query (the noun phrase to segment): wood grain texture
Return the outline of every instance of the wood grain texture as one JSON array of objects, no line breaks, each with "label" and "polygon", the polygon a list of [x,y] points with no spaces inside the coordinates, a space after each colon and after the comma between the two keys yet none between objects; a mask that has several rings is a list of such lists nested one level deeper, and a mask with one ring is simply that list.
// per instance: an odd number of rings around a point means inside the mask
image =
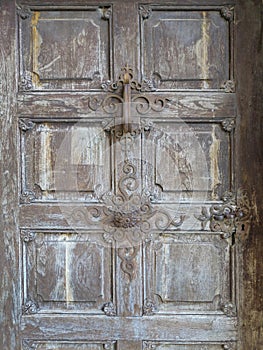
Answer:
[{"label": "wood grain texture", "polygon": [[[110,56],[111,49],[110,45],[111,39],[111,12],[110,7],[103,9],[96,6],[77,8],[74,11],[57,6],[57,9],[41,8],[36,7],[32,4],[27,10],[31,14],[19,19],[20,35],[21,77],[19,86],[21,90],[63,90],[67,89],[82,90],[99,89],[102,81],[111,79],[111,61]],[[109,15],[104,15],[107,10]]]},{"label": "wood grain texture", "polygon": [[17,128],[15,115],[16,107],[16,77],[15,68],[17,64],[15,51],[16,39],[16,25],[13,1],[1,1],[0,6],[0,24],[1,28],[0,39],[0,94],[1,108],[0,112],[1,124],[0,131],[1,149],[0,175],[1,189],[1,198],[0,202],[1,222],[0,266],[1,264],[0,290],[1,294],[0,301],[0,320],[1,324],[0,349],[19,349],[19,326],[18,322],[20,313],[19,275],[18,256],[18,217],[17,186],[18,181],[17,170],[17,158],[14,156],[17,151]]},{"label": "wood grain texture", "polygon": [[198,7],[185,10],[172,7],[151,6],[151,14],[142,16],[141,34],[142,52],[142,66],[145,75],[153,78],[156,86],[160,89],[203,89],[220,89],[224,81],[230,80],[231,62],[229,58],[229,38],[231,38],[229,23],[221,16],[219,8],[217,11],[202,10]]},{"label": "wood grain texture", "polygon": [[[18,112],[20,116],[31,116],[31,118],[51,117],[62,118],[68,117],[73,118],[88,117],[95,117],[89,106],[90,97],[94,97],[103,98],[104,93],[88,94],[80,93],[48,94],[43,92],[39,93],[29,93],[22,95],[18,94]],[[235,94],[227,94],[219,92],[215,93],[209,92],[184,92],[186,93],[175,92],[174,94],[166,93],[165,96],[170,100],[169,107],[166,111],[166,116],[171,118],[174,116],[184,119],[185,118],[190,119],[194,118],[203,119],[207,118],[214,119],[232,118],[236,116],[235,98]],[[156,98],[164,95],[160,93],[152,93],[151,95]]]},{"label": "wood grain texture", "polygon": [[[151,52],[152,41],[140,45],[139,0],[129,1],[112,0],[112,28],[105,11],[110,6],[106,0],[96,2],[92,0],[22,1],[34,11],[32,19],[19,18],[23,45],[19,48],[15,27],[15,1],[2,0],[1,5],[1,49],[0,86],[2,94],[1,137],[3,154],[0,167],[2,187],[3,238],[0,250],[2,306],[1,313],[3,324],[0,346],[2,350],[41,349],[99,350],[104,349],[132,350],[143,349],[196,350],[204,347],[209,350],[232,349],[239,339],[239,350],[258,349],[262,345],[261,334],[262,307],[261,258],[262,235],[260,231],[262,191],[256,188],[260,180],[261,121],[260,117],[262,83],[260,79],[262,50],[259,0],[237,0],[237,18],[230,24],[236,26],[235,76],[233,76],[232,33],[228,20],[221,16],[222,6],[234,4],[233,0],[164,0],[158,6],[164,10],[153,13],[166,21],[162,30],[154,34],[160,44]],[[124,173],[117,155],[122,155],[123,145],[103,130],[94,98],[101,102],[108,94],[99,89],[102,79],[117,79],[121,67],[127,62],[134,67],[134,76],[140,80],[140,48],[149,45],[145,70],[152,74],[155,67],[166,79],[166,88],[145,94],[147,98],[165,97],[170,100],[163,112],[149,112],[146,117],[158,124],[158,130],[169,135],[180,129],[181,120],[192,127],[204,150],[210,179],[209,196],[202,201],[199,197],[190,205],[189,197],[179,206],[171,195],[180,181],[188,192],[189,163],[204,166],[197,156],[195,146],[188,140],[183,146],[188,157],[169,158],[157,141],[139,136],[133,144],[132,155],[143,183],[150,184],[153,178],[163,195],[152,207],[184,218],[182,225],[160,233],[160,229],[151,230],[150,242],[155,236],[161,238],[163,248],[144,249],[150,241],[130,247],[119,247],[113,232],[104,234],[116,246],[115,252],[98,243],[107,220],[118,224],[132,221],[126,212],[119,216],[94,197],[85,197],[97,183],[108,183],[105,191],[112,188],[122,199],[119,176],[128,185],[130,196],[137,173]],[[212,229],[211,206],[222,205],[223,191],[234,190],[235,171],[238,179],[237,187],[248,190],[254,219],[250,228],[245,224],[233,238]],[[76,128],[67,152],[72,155],[73,165],[78,164],[78,194],[74,196],[76,188],[67,186],[67,172],[62,165],[60,194],[55,198],[52,175],[57,152],[68,124],[82,121],[88,128]],[[16,98],[16,77],[19,73],[16,58],[21,47],[22,81],[25,88],[18,92],[18,120],[22,121],[20,146],[17,141]],[[21,203],[18,214],[19,189],[36,191],[32,204]],[[220,90],[221,79],[237,79],[237,93]],[[97,132],[102,132],[102,143],[91,143],[92,153],[82,151]],[[236,329],[235,305],[236,299],[236,275],[239,283],[238,300],[239,336]],[[199,176],[195,191],[206,192]],[[31,82],[23,75],[27,70],[34,74]],[[181,87],[168,80],[185,79]],[[22,162],[21,176],[17,177],[20,154]],[[18,223],[25,234],[20,244]],[[149,17],[144,19],[146,26],[154,25]],[[18,263],[19,243],[23,265]],[[36,90],[44,88],[49,91],[31,91],[30,83]],[[159,310],[154,310],[155,300],[159,301]],[[100,217],[101,212],[107,213],[103,223]],[[144,0],[144,4],[154,5],[152,0]],[[109,147],[112,158],[103,151]],[[201,87],[208,91],[190,91]],[[37,125],[36,130],[29,125],[31,121]],[[37,240],[31,239],[31,233],[36,233]],[[181,177],[174,176],[180,167]],[[24,281],[20,291],[19,278]],[[99,169],[93,169],[94,163],[98,163]],[[172,90],[186,88],[185,92]],[[69,27],[62,23],[66,18]],[[39,189],[43,197],[38,199]]]},{"label": "wood grain texture", "polygon": [[[170,340],[187,341],[190,337],[192,341],[213,341],[220,342],[229,341],[236,338],[236,332],[235,328],[236,318],[227,318],[215,315],[208,316],[196,315],[181,315],[160,317],[156,316],[152,317],[114,317],[110,318],[97,316],[90,318],[80,315],[62,316],[50,317],[46,315],[39,315],[38,317],[32,316],[25,317],[22,322],[22,329],[24,333],[30,335],[31,339],[39,339],[46,337],[51,340],[62,339],[66,339],[83,340],[87,339],[87,328],[89,331],[89,340],[103,341],[106,337],[109,341],[117,339],[122,340],[140,340],[144,339],[159,340]],[[78,327],[74,326],[78,323]]]},{"label": "wood grain texture", "polygon": [[236,67],[238,87],[238,108],[239,120],[237,132],[237,157],[236,166],[238,186],[247,190],[250,194],[251,204],[253,212],[252,223],[250,227],[246,227],[241,239],[239,248],[240,268],[240,277],[239,281],[240,287],[239,301],[240,305],[240,349],[261,349],[263,345],[263,277],[262,253],[263,249],[262,221],[263,206],[262,166],[263,162],[262,151],[263,146],[262,114],[263,110],[262,99],[263,86],[262,79],[263,68],[262,35],[262,19],[260,10],[262,14],[262,4],[259,0],[251,1],[239,0],[237,8],[236,35],[237,39],[236,56],[237,62]]}]

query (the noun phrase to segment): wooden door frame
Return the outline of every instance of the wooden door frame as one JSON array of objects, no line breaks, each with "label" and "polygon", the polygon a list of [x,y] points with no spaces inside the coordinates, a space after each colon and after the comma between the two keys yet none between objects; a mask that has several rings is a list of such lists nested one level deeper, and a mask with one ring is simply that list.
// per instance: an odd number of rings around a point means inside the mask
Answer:
[{"label": "wooden door frame", "polygon": [[[239,296],[238,300],[239,320],[239,350],[254,349],[258,349],[262,343],[263,277],[262,254],[263,238],[261,226],[263,207],[262,203],[263,189],[260,185],[262,164],[262,137],[261,133],[262,95],[263,86],[262,81],[262,21],[261,17],[262,7],[260,0],[237,0],[235,29],[236,39],[235,52],[238,117],[238,122],[236,128],[236,163],[237,187],[246,190],[249,194],[252,212],[253,212],[251,225],[240,234],[237,241],[238,251],[238,256]],[[18,149],[17,117],[16,111],[17,74],[18,58],[16,52],[16,37],[17,33],[15,1],[1,0],[0,7],[0,70],[1,108],[0,112],[1,122],[0,134],[1,142],[1,161],[0,165],[1,183],[1,199],[0,203],[2,216],[1,225],[0,261],[1,271],[0,298],[0,320],[1,324],[0,341],[0,348],[6,350],[20,350],[19,328],[21,303],[19,292],[20,288],[18,218],[18,161],[15,157]],[[198,1],[192,0],[193,5]]]},{"label": "wooden door frame", "polygon": [[262,149],[263,145],[262,124],[262,94],[263,90],[262,77],[263,70],[262,39],[262,5],[260,0],[238,0],[236,8],[236,47],[235,58],[236,70],[238,121],[236,131],[236,164],[237,188],[245,189],[250,195],[252,214],[251,226],[241,234],[238,246],[238,255],[239,299],[238,311],[239,315],[239,349],[260,349],[260,345],[263,346],[263,262],[262,258],[263,246],[262,221],[263,205],[262,166],[263,162]]}]

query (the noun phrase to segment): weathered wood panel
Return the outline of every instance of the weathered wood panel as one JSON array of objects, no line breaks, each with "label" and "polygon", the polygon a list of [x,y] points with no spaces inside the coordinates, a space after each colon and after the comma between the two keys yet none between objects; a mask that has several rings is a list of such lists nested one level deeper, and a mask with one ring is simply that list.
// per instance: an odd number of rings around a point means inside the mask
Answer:
[{"label": "weathered wood panel", "polygon": [[27,340],[23,340],[22,350],[25,349],[32,348],[38,350],[100,350],[107,349],[112,350],[116,349],[116,344],[113,342],[109,342],[101,343],[77,341],[73,342],[67,341],[41,341]]},{"label": "weathered wood panel", "polygon": [[114,260],[111,245],[104,242],[101,233],[94,234],[90,232],[83,233],[44,231],[37,231],[21,230],[21,237],[23,244],[22,256],[23,264],[23,286],[24,290],[23,301],[23,313],[27,315],[35,313],[77,311],[81,312],[102,314],[102,305],[113,300],[113,284],[114,278],[112,269]]},{"label": "weathered wood panel", "polygon": [[[25,7],[19,20],[21,39],[21,71],[27,73],[20,80],[18,117],[32,119],[35,124],[47,126],[47,135],[29,136],[31,131],[22,131],[22,178],[33,186],[37,182],[44,190],[42,202],[20,205],[21,229],[43,232],[45,244],[34,248],[33,242],[24,243],[24,278],[30,271],[25,296],[43,294],[40,310],[35,316],[23,315],[22,320],[22,338],[31,340],[23,346],[39,349],[93,349],[111,348],[107,340],[118,342],[111,347],[121,350],[141,349],[145,339],[144,347],[161,349],[184,350],[235,348],[236,330],[235,305],[227,305],[221,310],[217,299],[211,295],[220,291],[231,302],[235,302],[235,273],[240,276],[241,296],[239,300],[240,349],[260,346],[260,243],[260,191],[256,192],[256,185],[260,179],[260,129],[254,126],[259,123],[260,87],[254,70],[259,66],[261,45],[251,44],[247,28],[256,28],[250,35],[260,43],[257,1],[238,2],[238,22],[231,20],[233,1],[195,0],[162,1],[162,5],[151,6],[152,13],[136,1],[122,4],[117,0],[112,1],[112,27],[109,4],[103,0],[95,6],[93,1],[46,1],[38,6],[32,1],[26,0],[22,3],[32,9],[31,14]],[[117,157],[123,150],[116,142],[117,138],[106,135],[101,148],[107,148],[111,138],[116,143],[110,150],[114,166],[106,172],[101,167],[98,171],[85,166],[94,162],[95,154],[78,157],[91,135],[101,128],[95,122],[99,112],[93,98],[102,101],[107,94],[93,91],[100,88],[101,81],[115,77],[126,61],[134,66],[135,75],[142,73],[147,78],[155,70],[165,77],[159,91],[146,94],[152,98],[165,97],[171,100],[163,113],[149,113],[148,117],[169,133],[180,126],[173,122],[176,116],[191,125],[204,148],[211,181],[211,201],[178,203],[155,199],[153,210],[167,218],[182,219],[182,225],[151,231],[147,237],[148,242],[161,233],[161,239],[168,240],[155,254],[155,260],[139,246],[116,248],[116,260],[94,241],[90,243],[82,237],[97,236],[105,229],[105,221],[118,222],[110,209],[92,196],[90,205],[66,205],[55,202],[51,194],[55,187],[50,176],[49,155],[60,146],[62,137],[58,131],[73,120],[88,119],[89,128],[77,129],[68,153],[80,163],[77,187],[81,189],[74,200],[79,200],[79,193],[92,190],[95,181],[114,183],[117,190],[122,169]],[[3,209],[8,228],[4,233],[1,258],[4,268],[4,284],[14,295],[13,304],[8,291],[3,293],[6,329],[2,336],[3,348],[19,350],[15,338],[19,331],[16,327],[22,305],[19,301],[17,246],[18,242],[16,206],[18,202],[17,184],[19,180],[11,174],[11,167],[17,175],[15,163],[17,123],[10,123],[10,116],[14,114],[15,70],[14,42],[1,45],[2,55],[6,60],[1,68],[4,76],[2,84],[4,112],[3,130],[8,139],[3,138],[5,155],[1,166],[4,172]],[[250,232],[246,223],[232,238],[231,221],[227,232],[222,232],[220,224],[215,227],[210,211],[227,202],[221,202],[223,190],[235,190],[232,166],[234,158],[233,139],[238,134],[236,172],[238,176],[238,186],[248,190],[254,217]],[[109,317],[102,315],[83,316],[82,304],[88,295],[87,286],[97,295],[102,289],[97,283],[103,271],[113,269],[118,281],[115,305],[107,305]],[[162,193],[174,192],[179,177],[169,175],[177,170],[170,158],[162,154],[160,147],[148,162],[159,169],[154,178]],[[161,20],[154,30],[156,55],[146,57],[148,61],[141,73],[139,63],[146,41],[142,43],[140,52],[139,21],[143,31],[155,16]],[[14,38],[14,11],[7,11],[15,2],[3,1],[4,38]],[[232,28],[236,24],[239,51],[237,51],[237,96],[234,92],[234,85],[230,81],[221,90],[222,82],[233,79]],[[144,169],[140,159],[144,138],[138,138],[134,144],[133,156],[139,173]],[[148,289],[162,297],[165,301],[156,312],[144,289],[147,283]],[[181,165],[195,164],[197,159],[195,147],[192,143],[187,152],[190,161]],[[148,260],[157,289],[150,288],[151,278],[144,265]],[[90,61],[78,60],[72,44],[75,39],[78,56],[86,55]],[[72,229],[76,230],[74,241],[64,240]],[[236,97],[238,97],[240,117],[236,118]],[[254,67],[249,60],[252,52],[256,52]],[[106,232],[107,239],[117,239],[112,233]],[[60,63],[61,50],[65,53],[65,62]],[[70,290],[73,284],[75,291],[71,296],[64,290]],[[148,170],[142,173],[143,180],[150,176]],[[71,310],[61,306],[67,304],[75,304]],[[55,310],[65,314],[47,316]],[[83,41],[88,42],[92,50],[88,52]],[[188,92],[176,92],[171,90],[187,88]],[[106,159],[98,155],[99,163],[105,163]],[[151,217],[148,223],[154,224],[157,217]],[[172,276],[165,284],[162,276]],[[92,143],[91,148],[98,151],[100,147]],[[238,122],[235,133],[228,133]],[[146,0],[143,5],[153,5],[151,0]],[[215,184],[224,183],[218,192]],[[65,277],[69,264],[72,271]],[[188,50],[182,50],[189,39]],[[30,91],[44,88],[52,91]],[[60,193],[69,188],[63,184]],[[68,199],[76,188],[70,188]],[[147,148],[148,156],[151,150],[154,143]],[[187,289],[184,295],[180,283]],[[117,42],[110,49],[112,39]],[[93,172],[93,183],[88,177]],[[195,293],[191,288],[194,279]],[[216,174],[221,171],[219,182]],[[170,60],[172,54],[178,60]],[[237,260],[235,255],[237,249],[239,256]],[[188,315],[197,311],[199,315]],[[243,42],[249,42],[245,49]],[[30,40],[38,45],[30,45]],[[188,35],[180,36],[181,31]],[[176,262],[169,266],[168,261]],[[78,281],[80,275],[85,277]]]},{"label": "weathered wood panel", "polygon": [[231,80],[231,63],[230,52],[231,29],[229,23],[232,19],[224,15],[224,11],[219,9],[209,10],[205,9],[202,11],[199,7],[195,9],[179,10],[175,7],[150,6],[146,7],[142,6],[141,15],[141,21],[142,65],[144,74],[149,77],[153,78],[156,85],[159,89],[218,89],[223,88],[225,82]]},{"label": "weathered wood panel", "polygon": [[145,135],[142,146],[143,150],[142,157],[145,165],[144,173],[148,175],[145,179],[145,187],[160,186],[162,189],[160,198],[164,201],[181,201],[185,200],[192,201],[219,200],[225,192],[232,189],[232,160],[233,148],[231,134],[233,130],[232,120],[226,125],[230,128],[228,130],[224,122],[220,125],[213,123],[206,123],[196,122],[195,124],[184,121],[179,118],[174,117],[172,121],[164,117],[160,120],[154,120],[153,124],[154,128],[153,132]]},{"label": "weathered wood panel", "polygon": [[52,119],[38,121],[40,120],[19,119],[20,135],[21,179],[21,203],[29,203],[32,201],[65,201],[88,200],[92,195],[96,186],[101,185],[104,192],[111,190],[111,159],[110,138],[105,137],[104,129],[102,129],[102,120],[93,120],[89,122],[82,120],[78,122],[73,120],[56,122]]},{"label": "weathered wood panel", "polygon": [[22,6],[18,11],[20,19],[19,23],[20,31],[20,73],[20,90],[26,91],[30,90],[85,89],[98,89],[103,80],[111,80],[111,74],[112,64],[110,55],[111,49],[111,8],[97,6],[67,9],[60,6],[50,8],[37,4],[26,8]]},{"label": "weathered wood panel", "polygon": [[19,324],[20,310],[19,306],[20,302],[19,284],[20,278],[19,274],[18,255],[18,226],[17,183],[18,179],[17,172],[18,167],[16,154],[17,152],[17,145],[16,120],[15,116],[16,108],[16,69],[17,65],[16,54],[16,28],[14,3],[11,1],[1,1],[0,4],[0,100],[0,120],[1,124],[0,129],[0,177],[1,189],[0,193],[1,231],[0,256],[1,271],[0,278],[0,326],[1,330],[0,339],[0,348],[18,350],[19,348]]},{"label": "weathered wood panel", "polygon": [[[23,318],[22,323],[22,329],[25,334],[29,334],[32,339],[42,339],[45,337],[51,340],[63,339],[86,340],[88,335],[90,341],[94,340],[99,341],[111,340],[113,341],[117,339],[129,341],[146,339],[153,340],[162,340],[166,341],[170,340],[183,341],[187,342],[191,337],[191,341],[208,342],[225,342],[230,341],[236,338],[236,318],[231,318],[213,315],[180,315],[160,317],[156,316],[152,317],[116,317],[106,318],[98,316],[94,316],[91,318],[81,315],[61,316],[51,317],[40,315],[38,317],[30,316]],[[74,326],[78,323],[78,327]]]},{"label": "weathered wood panel", "polygon": [[[99,230],[105,226],[103,220],[107,218],[110,219],[110,215],[104,215],[103,212],[105,205],[98,205],[96,203],[85,205],[48,204],[38,203],[33,203],[21,206],[20,215],[21,228],[57,228],[61,229],[66,228],[77,229],[85,229],[89,228],[93,230]],[[174,226],[167,228],[167,220],[172,219],[176,222],[182,221],[179,229],[181,233],[189,231],[199,232],[202,228],[202,220],[198,219],[202,214],[203,208],[208,214],[212,206],[222,205],[222,201],[206,202],[186,202],[179,203],[181,204],[171,202],[165,203],[153,203],[153,209],[156,213],[155,217],[149,218],[149,222],[154,227],[154,223],[159,222],[159,229],[155,226],[154,231],[161,232],[170,230],[174,232],[178,231],[178,227]],[[208,216],[204,229],[210,231],[209,224],[210,220]]]},{"label": "weathered wood panel", "polygon": [[[66,116],[72,118],[87,117],[91,116],[94,111],[90,108],[92,100],[95,96],[99,100],[105,98],[103,93],[90,94],[78,93],[48,94],[43,92],[39,93],[18,95],[18,109],[19,115],[24,115],[28,117],[33,117],[44,116],[46,117],[54,115],[58,118],[63,118]],[[235,93],[216,93],[208,92],[204,93],[188,92],[183,93],[177,92],[173,94],[167,93],[164,95],[170,100],[169,105],[169,109],[165,110],[166,117],[174,118],[174,116],[184,119],[201,119],[208,118],[212,120],[218,119],[233,118],[236,116]],[[152,93],[152,99],[164,96],[160,93]]]},{"label": "weathered wood panel", "polygon": [[239,243],[239,264],[238,268],[239,282],[239,305],[240,311],[239,334],[239,348],[243,350],[250,349],[261,349],[263,345],[263,274],[262,255],[263,239],[262,230],[263,210],[262,199],[263,195],[262,176],[262,166],[263,162],[262,153],[263,145],[262,115],[263,107],[262,103],[263,83],[262,79],[263,65],[262,38],[262,3],[258,0],[253,1],[239,0],[237,4],[236,42],[236,68],[238,85],[237,96],[237,103],[239,116],[237,134],[236,170],[238,187],[242,188],[248,191],[251,202],[252,216],[251,226],[247,225],[241,235]]},{"label": "weathered wood panel", "polygon": [[145,294],[149,300],[152,300],[154,304],[153,312],[168,314],[184,311],[195,313],[205,313],[210,311],[222,312],[222,305],[231,302],[231,296],[233,292],[230,285],[231,277],[230,259],[231,248],[229,244],[219,236],[208,234],[194,234],[165,232],[159,241],[146,245],[146,276],[151,277],[147,279]]},{"label": "weathered wood panel", "polygon": [[151,349],[153,348],[159,350],[200,350],[204,349],[209,350],[221,350],[225,345],[226,349],[228,345],[230,348],[234,346],[234,343],[224,343],[226,344],[218,343],[214,343],[192,344],[175,344],[171,342],[167,342],[163,343],[159,342],[144,342],[144,346],[143,349]]}]

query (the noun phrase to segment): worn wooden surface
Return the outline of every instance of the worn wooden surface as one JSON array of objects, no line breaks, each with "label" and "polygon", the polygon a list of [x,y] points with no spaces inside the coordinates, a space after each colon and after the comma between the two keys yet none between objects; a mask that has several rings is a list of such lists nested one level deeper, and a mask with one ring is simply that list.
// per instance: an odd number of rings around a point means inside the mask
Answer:
[{"label": "worn wooden surface", "polygon": [[1,149],[0,147],[1,155],[0,167],[1,195],[0,207],[1,215],[1,233],[0,256],[1,271],[0,278],[0,320],[1,324],[0,347],[3,349],[19,349],[19,317],[21,313],[20,302],[19,282],[20,278],[19,274],[18,255],[19,244],[18,227],[18,203],[17,199],[18,191],[18,177],[17,173],[18,169],[18,159],[14,156],[17,152],[17,134],[15,114],[16,110],[16,68],[17,64],[16,57],[16,33],[15,8],[13,2],[1,1],[0,6],[0,24],[1,28],[0,41],[0,110],[1,125],[0,129]]},{"label": "worn wooden surface", "polygon": [[263,275],[262,254],[263,246],[262,223],[263,196],[262,185],[262,166],[263,162],[262,153],[263,144],[262,116],[263,107],[262,102],[263,85],[262,80],[262,65],[263,61],[262,42],[262,18],[260,14],[263,4],[259,1],[238,1],[236,34],[237,38],[236,59],[236,64],[238,87],[238,112],[240,121],[237,131],[237,156],[236,167],[238,186],[247,190],[250,194],[253,216],[252,223],[243,234],[239,242],[240,274],[240,300],[240,349],[261,349],[263,345]]},{"label": "worn wooden surface", "polygon": [[[118,0],[96,2],[80,0],[35,1],[27,0],[20,2],[2,0],[1,5],[1,91],[2,153],[1,171],[3,191],[2,208],[4,221],[0,260],[3,267],[1,278],[3,332],[0,347],[6,350],[99,350],[103,349],[126,350],[156,349],[161,350],[235,350],[260,349],[260,230],[260,192],[255,190],[260,179],[259,160],[260,125],[260,107],[258,75],[261,45],[259,33],[258,4],[240,0],[234,10],[234,1],[190,0],[163,1],[155,6],[151,0],[122,2]],[[251,227],[246,216],[244,222],[235,201],[236,189],[247,190],[248,197],[239,196],[240,205],[253,219]],[[143,78],[153,80],[154,87],[146,80],[147,93],[138,82]],[[121,88],[112,89],[110,82],[100,85],[106,80],[117,81]],[[118,80],[121,69],[127,62],[133,70],[126,67]],[[248,59],[255,50],[255,65]],[[252,40],[248,38],[247,27],[251,27]],[[114,102],[124,102],[114,110]],[[126,101],[138,101],[131,107]]]}]

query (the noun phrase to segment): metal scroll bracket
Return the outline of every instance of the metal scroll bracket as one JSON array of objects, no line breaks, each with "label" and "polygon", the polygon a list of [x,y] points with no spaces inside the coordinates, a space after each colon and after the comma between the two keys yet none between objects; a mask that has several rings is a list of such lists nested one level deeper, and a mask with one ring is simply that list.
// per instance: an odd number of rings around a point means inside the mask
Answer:
[{"label": "metal scroll bracket", "polygon": [[[107,81],[102,84],[102,88],[104,91],[111,92],[101,101],[96,101],[96,110],[99,106],[108,114],[114,115],[114,122],[104,121],[104,131],[116,132],[124,134],[130,133],[131,134],[140,134],[143,128],[141,121],[141,117],[145,116],[151,112],[151,114],[163,111],[168,105],[169,99],[155,96],[148,93],[156,90],[150,80],[144,79],[140,82],[134,79],[133,70],[127,63],[121,70],[121,72],[117,80],[113,82]],[[94,101],[90,100],[90,107],[94,109]],[[118,111],[121,116],[118,116]]]}]

